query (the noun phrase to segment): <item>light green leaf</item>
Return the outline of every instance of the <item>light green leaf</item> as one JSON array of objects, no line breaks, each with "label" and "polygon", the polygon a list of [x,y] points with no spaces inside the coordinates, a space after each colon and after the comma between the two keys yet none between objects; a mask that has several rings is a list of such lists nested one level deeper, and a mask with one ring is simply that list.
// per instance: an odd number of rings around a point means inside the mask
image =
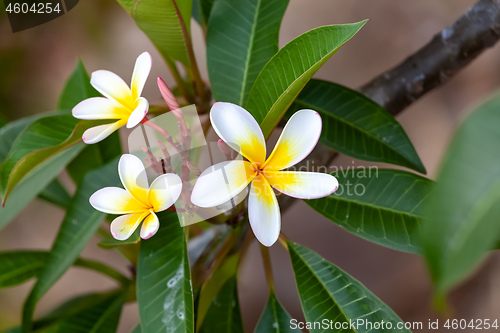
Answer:
[{"label": "light green leaf", "polygon": [[3,208],[0,205],[0,229],[2,228],[11,220],[33,199],[44,189],[48,186],[51,181],[57,177],[57,176],[72,159],[80,152],[82,147],[77,145],[70,148],[41,164],[20,181],[11,193],[8,200]]},{"label": "light green leaf", "polygon": [[[164,57],[171,62],[178,61],[190,68],[190,61],[186,45],[186,39],[190,37],[190,23],[192,8],[192,0],[144,0],[133,2],[130,7],[130,12],[139,28],[146,34]],[[129,5],[130,1],[121,1],[126,9]],[[181,24],[185,25],[186,30],[184,32]]]},{"label": "light green leaf", "polygon": [[[377,331],[387,333],[412,333],[406,329],[397,328],[398,324],[404,324],[398,316],[385,304],[355,279],[311,250],[289,241],[288,246],[303,311],[307,322],[320,322],[325,319],[338,323],[347,323],[361,319],[372,324],[385,322],[384,329],[374,329],[366,325],[360,325],[353,329],[348,324],[345,329],[333,327],[327,329],[315,328],[310,329],[310,333],[325,332],[333,333],[338,332],[364,333]],[[392,328],[387,325],[391,324]]]},{"label": "light green leaf", "polygon": [[181,227],[176,213],[167,211],[158,214],[161,227],[155,235],[149,239],[142,241],[139,255],[137,277],[137,298],[142,332],[194,332],[193,299],[190,279],[190,271],[184,229]]},{"label": "light green leaf", "polygon": [[59,99],[58,105],[58,109],[73,109],[77,104],[86,99],[92,97],[97,97],[101,95],[94,89],[90,83],[90,78],[81,60],[78,60],[77,64],[75,69],[66,83],[62,93]]},{"label": "light green leaf", "polygon": [[75,124],[73,116],[68,115],[57,116],[44,118],[36,121],[23,131],[15,141],[9,154],[2,164],[1,173],[3,186],[5,186],[3,202],[5,202],[13,188],[28,174],[45,161],[49,161],[59,154],[71,147],[76,145],[81,151],[85,146],[82,141],[82,134],[89,128],[103,123],[100,121],[90,121],[82,120]]},{"label": "light green leaf", "polygon": [[278,51],[279,32],[282,19],[288,4],[289,0],[218,0],[214,5],[211,11],[207,35],[207,65],[213,94],[216,101],[230,102],[239,105],[245,105],[249,93],[252,86],[263,67]]},{"label": "light green leaf", "polygon": [[466,118],[455,134],[444,158],[438,174],[436,188],[427,205],[423,236],[424,253],[437,292],[440,297],[473,270],[481,261],[487,251],[494,248],[500,233],[500,225],[499,221],[500,211],[500,156],[498,149],[500,142],[500,130],[498,126],[500,119],[500,95],[498,94],[477,108],[478,109]]},{"label": "light green leaf", "polygon": [[339,180],[339,188],[335,193],[323,198],[305,201],[311,207],[344,229],[362,238],[372,242],[395,250],[412,253],[422,253],[419,240],[423,203],[428,199],[433,185],[432,181],[412,173],[398,170],[370,168],[353,169],[339,171],[332,174]]},{"label": "light green leaf", "polygon": [[322,65],[343,45],[359,31],[367,21],[366,20],[357,23],[341,25],[335,25],[320,27],[307,32],[296,38],[283,47],[265,66],[260,73],[250,92],[246,106],[247,110],[253,115],[260,124],[265,136],[268,137],[291,104],[307,83]]},{"label": "light green leaf", "polygon": [[237,333],[244,332],[239,303],[238,296],[236,275],[232,275],[224,284],[215,297],[201,325],[199,333],[226,332]]},{"label": "light green leaf", "polygon": [[62,208],[66,208],[69,204],[71,200],[71,197],[66,189],[59,180],[56,178],[39,194],[39,198],[58,206]]},{"label": "light green leaf", "polygon": [[336,151],[361,160],[390,163],[411,168],[422,173],[426,172],[411,142],[403,129],[393,116],[388,113],[384,108],[360,93],[340,85],[325,81],[313,79],[308,83],[287,112],[288,116],[301,109],[312,109],[319,112],[323,121],[323,125],[320,142]]},{"label": "light green leaf", "polygon": [[254,333],[295,333],[301,330],[295,330],[290,327],[291,317],[281,305],[278,301],[274,293],[275,292],[271,292],[265,309],[261,316]]},{"label": "light green leaf", "polygon": [[25,303],[23,311],[23,330],[28,333],[32,324],[32,319],[36,304],[40,299],[77,259],[81,252],[104,218],[105,214],[95,210],[89,203],[89,197],[96,191],[107,186],[118,186],[120,183],[117,171],[118,165],[118,159],[100,168],[88,173],[73,197],[70,205],[54,242],[49,260],[40,275],[28,298]]}]

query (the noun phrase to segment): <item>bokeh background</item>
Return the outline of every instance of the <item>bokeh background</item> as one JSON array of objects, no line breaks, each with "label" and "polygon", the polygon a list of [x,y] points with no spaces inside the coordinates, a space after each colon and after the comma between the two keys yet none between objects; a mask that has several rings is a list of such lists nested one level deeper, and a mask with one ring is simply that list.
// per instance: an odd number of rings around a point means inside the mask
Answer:
[{"label": "bokeh background", "polygon": [[[60,91],[80,57],[89,72],[99,69],[108,69],[129,80],[135,59],[143,51],[152,52],[154,64],[144,95],[152,101],[160,99],[153,76],[161,76],[172,83],[170,75],[159,54],[125,11],[113,0],[81,0],[77,7],[59,19],[29,30],[13,34],[4,15],[0,17],[0,115],[11,120],[55,108]],[[353,88],[359,87],[376,75],[394,66],[429,41],[433,35],[457,19],[475,1],[471,0],[306,0],[291,0],[282,25],[280,41],[282,45],[304,32],[317,26],[353,22],[367,18],[371,21],[319,71],[316,77],[340,83]],[[396,252],[367,242],[344,231],[312,210],[302,202],[298,202],[283,215],[283,229],[289,238],[311,248],[358,279],[391,307],[404,321],[427,321],[439,317],[432,307],[432,288],[422,259],[417,256]],[[500,86],[500,45],[487,51],[446,85],[430,93],[399,115],[398,119],[407,132],[428,171],[429,178],[434,176],[454,130],[467,112]],[[500,300],[500,256],[492,253],[477,272],[450,295],[450,302],[457,318],[499,318]],[[0,233],[0,250],[31,249],[50,249],[63,216],[63,210],[36,199]],[[258,247],[253,243],[240,275],[240,299],[247,331],[253,330],[267,299],[267,290]],[[36,314],[43,314],[66,298],[93,291],[104,291],[114,287],[114,282],[88,270],[72,268],[39,303]],[[271,249],[278,297],[294,318],[303,319],[288,254],[278,245]],[[17,287],[0,290],[0,330],[19,323],[22,305],[32,285],[33,281]],[[127,272],[126,262],[117,253],[97,248],[97,239],[92,239],[82,256],[102,261],[123,272]],[[137,306],[131,303],[123,313],[118,332],[129,332],[138,323]],[[193,22],[192,29],[197,58],[206,79],[205,47],[199,27]],[[347,158],[339,158],[333,163],[344,166],[367,165]]]}]

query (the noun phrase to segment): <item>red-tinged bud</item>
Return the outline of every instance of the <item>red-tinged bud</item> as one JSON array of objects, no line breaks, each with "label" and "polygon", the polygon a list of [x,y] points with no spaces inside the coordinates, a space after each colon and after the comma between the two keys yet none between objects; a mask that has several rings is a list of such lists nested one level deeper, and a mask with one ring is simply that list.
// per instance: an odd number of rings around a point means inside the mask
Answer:
[{"label": "red-tinged bud", "polygon": [[183,136],[187,136],[188,134],[187,127],[179,104],[175,97],[175,96],[171,90],[161,77],[157,77],[157,81],[159,89],[167,105],[179,122],[180,131]]}]

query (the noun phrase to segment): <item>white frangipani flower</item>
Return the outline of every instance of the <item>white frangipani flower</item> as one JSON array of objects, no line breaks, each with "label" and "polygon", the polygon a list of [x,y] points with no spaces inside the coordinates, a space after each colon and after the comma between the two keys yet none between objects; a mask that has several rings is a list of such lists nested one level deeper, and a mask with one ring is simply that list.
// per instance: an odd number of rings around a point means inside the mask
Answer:
[{"label": "white frangipani flower", "polygon": [[121,127],[125,125],[129,128],[134,127],[142,121],[148,112],[149,104],[147,100],[141,96],[142,91],[150,72],[152,64],[152,60],[149,52],[144,52],[137,58],[133,74],[130,88],[118,75],[106,70],[99,70],[92,73],[90,84],[105,97],[95,97],[84,100],[74,107],[72,112],[75,118],[87,120],[116,119],[117,121],[112,123],[93,127],[84,132],[82,139],[85,143],[90,144],[96,143],[104,139]]},{"label": "white frangipani flower", "polygon": [[295,113],[286,125],[274,149],[267,159],[264,136],[258,124],[251,114],[237,105],[219,102],[214,104],[210,113],[211,123],[219,137],[249,161],[236,160],[221,162],[205,170],[198,179],[194,187],[191,198],[193,204],[202,207],[212,207],[223,204],[237,195],[251,183],[248,207],[249,221],[256,238],[265,246],[272,246],[279,237],[281,225],[280,209],[273,189],[293,197],[303,199],[312,199],[326,196],[334,192],[339,187],[336,178],[328,174],[312,172],[284,171],[304,159],[316,145],[321,132],[321,118],[318,113],[312,110],[302,110]]},{"label": "white frangipani flower", "polygon": [[90,198],[90,204],[96,209],[108,214],[125,214],[114,219],[111,224],[111,232],[114,238],[121,240],[128,239],[134,232],[142,221],[143,222],[140,233],[141,238],[148,239],[156,233],[159,227],[159,220],[155,213],[163,211],[170,207],[176,202],[180,195],[182,188],[182,182],[179,176],[172,173],[160,175],[148,187],[148,181],[145,169],[140,159],[133,155],[129,154],[125,154],[120,158],[118,170],[121,181],[125,188],[111,187],[107,187],[97,191]]}]

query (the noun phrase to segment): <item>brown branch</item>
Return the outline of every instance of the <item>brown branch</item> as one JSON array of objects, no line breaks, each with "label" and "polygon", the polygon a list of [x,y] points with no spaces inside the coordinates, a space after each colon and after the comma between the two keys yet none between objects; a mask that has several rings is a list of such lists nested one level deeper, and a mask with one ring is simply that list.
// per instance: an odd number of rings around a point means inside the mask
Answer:
[{"label": "brown branch", "polygon": [[454,23],[439,33],[426,45],[394,68],[380,75],[360,88],[361,92],[383,106],[394,116],[431,90],[445,83],[486,49],[493,46],[500,37],[500,0],[480,0],[471,7]]}]

